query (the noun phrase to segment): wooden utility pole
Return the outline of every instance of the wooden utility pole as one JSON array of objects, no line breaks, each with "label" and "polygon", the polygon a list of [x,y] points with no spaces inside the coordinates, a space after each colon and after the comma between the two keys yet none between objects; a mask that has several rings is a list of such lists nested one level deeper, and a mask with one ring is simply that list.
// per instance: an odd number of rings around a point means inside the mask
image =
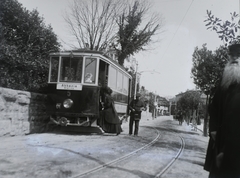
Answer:
[{"label": "wooden utility pole", "polygon": [[134,95],[134,99],[136,99],[137,87],[137,78],[138,66],[138,62],[136,60],[136,67],[135,80],[135,88]]}]

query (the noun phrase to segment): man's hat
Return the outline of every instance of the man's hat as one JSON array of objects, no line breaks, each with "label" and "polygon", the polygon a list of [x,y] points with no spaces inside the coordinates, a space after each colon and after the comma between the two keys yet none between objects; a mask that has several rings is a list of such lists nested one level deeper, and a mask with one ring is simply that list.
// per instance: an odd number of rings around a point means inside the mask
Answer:
[{"label": "man's hat", "polygon": [[142,95],[139,93],[137,93],[136,96],[139,97]]},{"label": "man's hat", "polygon": [[231,45],[228,47],[229,53],[229,55],[234,56],[240,56],[240,44],[235,44]]}]

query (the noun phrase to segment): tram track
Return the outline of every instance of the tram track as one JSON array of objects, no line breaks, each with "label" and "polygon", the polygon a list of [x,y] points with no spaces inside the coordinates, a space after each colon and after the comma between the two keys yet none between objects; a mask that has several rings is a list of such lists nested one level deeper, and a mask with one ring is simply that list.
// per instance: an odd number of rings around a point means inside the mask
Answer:
[{"label": "tram track", "polygon": [[185,142],[183,138],[184,137],[179,136],[181,140],[181,146],[178,152],[174,158],[164,167],[166,168],[163,168],[161,172],[158,173],[155,177],[155,178],[159,178],[166,173],[166,171],[175,163],[173,162],[177,162],[176,161],[180,156],[183,151],[185,146]]},{"label": "tram track", "polygon": [[129,153],[123,156],[113,160],[107,163],[103,164],[85,172],[72,176],[71,178],[76,178],[85,176],[91,173],[93,173],[102,169],[106,168],[106,167],[117,163],[127,159],[131,157],[140,151],[149,147],[155,143],[157,142],[157,141],[161,136],[160,132],[156,129],[154,128],[157,132],[157,136],[150,142],[149,143],[144,145],[144,146]]},{"label": "tram track", "polygon": [[[113,160],[106,163],[98,166],[94,168],[90,169],[86,171],[75,175],[70,178],[74,178],[83,177],[92,174],[104,169],[109,168],[111,167],[109,166],[115,165],[125,160],[129,159],[137,154],[141,151],[150,147],[153,145],[163,136],[157,128],[153,127],[152,128],[157,132],[157,136],[151,141],[140,148],[137,149],[125,155]],[[157,178],[159,178],[165,174],[172,166],[177,160],[180,156],[184,149],[185,145],[184,139],[180,136],[178,135],[181,141],[180,142],[180,147],[178,150],[176,155],[162,168],[161,169],[154,177]]]}]

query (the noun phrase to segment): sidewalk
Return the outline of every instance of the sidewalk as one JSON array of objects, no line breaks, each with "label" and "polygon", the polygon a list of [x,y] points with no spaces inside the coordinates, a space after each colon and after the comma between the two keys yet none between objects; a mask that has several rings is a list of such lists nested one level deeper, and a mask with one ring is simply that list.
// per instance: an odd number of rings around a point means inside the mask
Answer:
[{"label": "sidewalk", "polygon": [[[163,119],[165,117],[169,117],[167,116],[159,116],[156,118],[152,118],[152,113],[146,112],[142,112],[142,117],[140,122],[140,126],[143,125],[144,125],[150,122],[150,121],[154,121],[159,119]],[[201,125],[196,125],[197,129],[197,131],[194,131],[192,124],[191,122],[188,126],[185,120],[182,124],[183,128],[184,126],[185,131],[191,131],[199,133],[201,135],[202,132],[203,134],[203,122],[202,120]],[[130,115],[128,118],[123,120],[122,127],[125,128],[129,126]],[[178,122],[177,120],[173,119],[173,118],[172,114],[171,116],[168,116],[172,118],[172,120]]]}]

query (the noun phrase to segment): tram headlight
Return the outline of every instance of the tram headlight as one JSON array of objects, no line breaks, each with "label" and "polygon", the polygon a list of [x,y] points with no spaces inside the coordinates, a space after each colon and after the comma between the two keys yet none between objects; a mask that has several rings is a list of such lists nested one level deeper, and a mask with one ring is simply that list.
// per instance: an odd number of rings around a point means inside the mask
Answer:
[{"label": "tram headlight", "polygon": [[73,105],[73,101],[71,99],[68,99],[64,100],[63,104],[64,108],[69,108]]}]

